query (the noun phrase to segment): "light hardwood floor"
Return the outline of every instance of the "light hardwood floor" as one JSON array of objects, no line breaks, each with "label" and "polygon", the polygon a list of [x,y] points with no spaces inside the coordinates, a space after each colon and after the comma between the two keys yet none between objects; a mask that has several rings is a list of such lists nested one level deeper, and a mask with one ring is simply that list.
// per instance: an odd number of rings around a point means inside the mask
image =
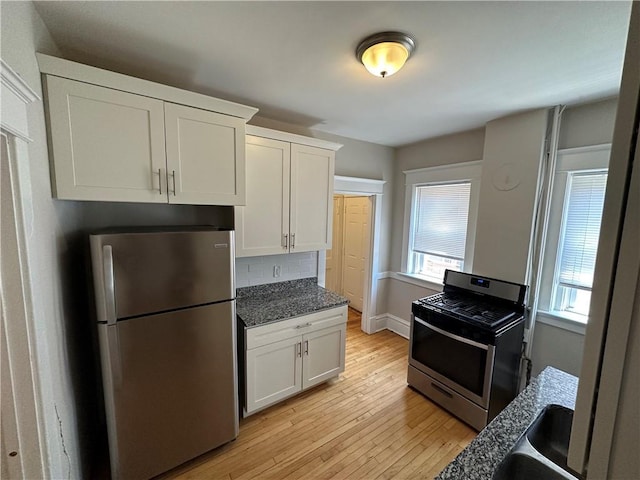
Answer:
[{"label": "light hardwood floor", "polygon": [[408,341],[388,330],[367,336],[360,329],[360,314],[350,308],[347,335],[346,370],[340,377],[240,421],[240,435],[236,440],[177,468],[158,478],[167,479],[330,479],[373,479],[432,478],[458,454],[475,436],[476,432],[407,386],[406,377]]}]

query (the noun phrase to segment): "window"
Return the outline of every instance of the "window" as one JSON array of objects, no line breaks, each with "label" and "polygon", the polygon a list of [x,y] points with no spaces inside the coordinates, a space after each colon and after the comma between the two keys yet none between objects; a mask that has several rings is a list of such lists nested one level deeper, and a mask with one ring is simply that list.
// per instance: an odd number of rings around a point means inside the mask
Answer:
[{"label": "window", "polygon": [[415,213],[411,254],[411,273],[422,275],[436,281],[442,281],[445,269],[450,269],[459,271],[463,270],[471,185],[469,181],[458,183],[439,185],[426,185],[416,187],[415,204]]},{"label": "window", "polygon": [[584,316],[588,315],[599,236],[607,177],[606,171],[586,172],[568,172],[567,179],[565,205],[562,221],[560,244],[558,251],[553,298],[553,311],[566,312]]},{"label": "window", "polygon": [[596,256],[598,245],[607,178],[607,171],[610,145],[603,145],[559,151],[554,180],[548,229],[543,264],[539,308],[548,315],[585,324],[588,319]]},{"label": "window", "polygon": [[407,176],[407,199],[405,217],[405,246],[403,258],[403,272],[414,277],[439,284],[443,281],[445,270],[470,271],[473,251],[472,241],[474,234],[480,171],[479,161],[450,166],[430,168],[404,172]]}]

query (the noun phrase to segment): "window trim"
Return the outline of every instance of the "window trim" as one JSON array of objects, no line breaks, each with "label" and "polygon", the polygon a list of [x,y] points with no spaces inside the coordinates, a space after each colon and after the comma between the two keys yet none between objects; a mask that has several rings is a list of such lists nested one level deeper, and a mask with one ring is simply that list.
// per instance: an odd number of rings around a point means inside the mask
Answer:
[{"label": "window trim", "polygon": [[554,175],[549,220],[541,279],[541,288],[539,294],[539,311],[545,316],[560,322],[564,321],[572,325],[581,324],[585,326],[588,322],[588,317],[583,321],[575,314],[555,310],[554,302],[557,279],[557,270],[556,266],[560,257],[562,229],[563,220],[567,207],[568,190],[567,190],[569,174],[577,172],[593,172],[608,171],[611,144],[603,144],[557,150],[558,158]]},{"label": "window trim", "polygon": [[402,171],[405,175],[405,197],[401,273],[408,276],[433,285],[437,285],[430,279],[421,275],[408,273],[410,244],[415,220],[415,213],[413,209],[416,198],[416,188],[420,186],[466,182],[470,182],[471,186],[463,271],[472,272],[475,237],[475,233],[477,222],[482,160]]}]

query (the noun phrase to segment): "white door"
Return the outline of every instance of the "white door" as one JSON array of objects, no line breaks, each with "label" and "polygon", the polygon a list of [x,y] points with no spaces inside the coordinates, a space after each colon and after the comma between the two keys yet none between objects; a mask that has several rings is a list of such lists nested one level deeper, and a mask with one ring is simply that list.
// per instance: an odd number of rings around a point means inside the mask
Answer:
[{"label": "white door", "polygon": [[345,369],[346,324],[341,325],[324,329],[304,335],[302,344],[303,354],[303,358],[302,387],[305,389],[312,386],[339,375]]},{"label": "white door", "polygon": [[331,247],[332,235],[333,179],[335,153],[332,151],[303,145],[291,144],[291,205],[290,218],[291,252],[325,250]]},{"label": "white door", "polygon": [[369,197],[344,197],[344,212],[343,275],[342,285],[343,293],[350,301],[350,306],[357,310],[362,311],[363,303],[365,276],[365,267],[369,259],[369,242],[371,221],[370,216],[371,211]]},{"label": "white door", "polygon": [[249,413],[272,404],[296,393],[302,389],[301,375],[302,359],[302,345],[300,335],[285,340],[248,350],[246,354],[246,411]]},{"label": "white door", "polygon": [[290,167],[290,143],[246,135],[246,206],[235,207],[236,257],[268,255],[287,253],[289,240],[289,189]]},{"label": "white door", "polygon": [[343,207],[344,195],[334,195],[333,200],[333,221],[332,248],[326,251],[326,283],[325,288],[340,294],[342,293],[342,251],[343,219]]},{"label": "white door", "polygon": [[46,76],[48,115],[54,170],[55,197],[62,199],[166,203],[166,170],[163,102],[159,100],[52,76]]},{"label": "white door", "polygon": [[185,106],[165,102],[165,119],[167,162],[167,172],[169,188],[169,202],[181,204],[237,205],[245,204],[245,123],[242,119]]}]

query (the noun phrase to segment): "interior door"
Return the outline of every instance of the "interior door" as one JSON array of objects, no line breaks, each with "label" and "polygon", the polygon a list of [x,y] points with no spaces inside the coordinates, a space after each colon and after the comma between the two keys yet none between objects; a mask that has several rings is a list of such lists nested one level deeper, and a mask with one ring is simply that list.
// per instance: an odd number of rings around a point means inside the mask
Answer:
[{"label": "interior door", "polygon": [[350,300],[350,306],[357,310],[362,311],[363,303],[365,276],[365,267],[369,259],[369,242],[371,223],[370,197],[344,197],[344,213],[343,276],[342,282],[343,294]]},{"label": "interior door", "polygon": [[245,122],[241,119],[199,109],[165,102],[164,107],[166,136],[167,168],[169,203],[223,205],[242,205],[245,201]]},{"label": "interior door", "polygon": [[332,247],[326,251],[326,288],[339,294],[342,294],[342,252],[343,220],[344,220],[343,209],[344,195],[334,195],[333,200],[333,222]]}]

